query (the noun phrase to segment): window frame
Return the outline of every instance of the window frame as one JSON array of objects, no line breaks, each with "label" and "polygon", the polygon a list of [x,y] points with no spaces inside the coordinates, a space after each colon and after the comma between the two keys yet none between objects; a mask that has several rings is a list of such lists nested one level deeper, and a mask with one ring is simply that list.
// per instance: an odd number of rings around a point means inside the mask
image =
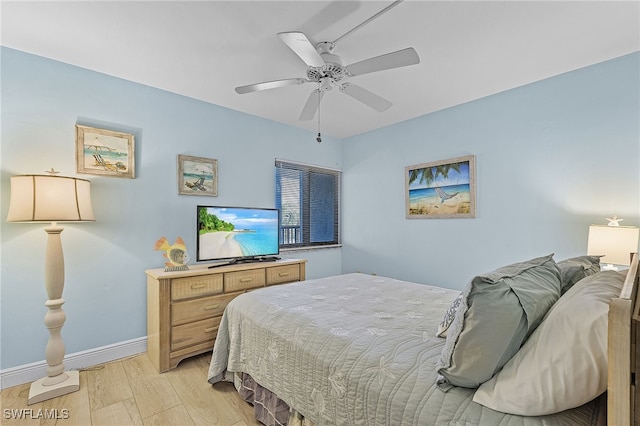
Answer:
[{"label": "window frame", "polygon": [[[275,207],[280,210],[279,237],[279,251],[323,248],[340,247],[342,243],[342,233],[341,229],[342,223],[341,213],[342,179],[342,170],[321,166],[280,159],[275,159]],[[311,174],[314,173],[331,176],[335,179],[333,199],[335,204],[333,208],[333,239],[329,241],[311,242],[311,235],[311,198]],[[301,209],[298,227],[301,233],[300,242],[288,243],[284,242],[283,220],[285,220],[285,215],[282,210],[282,201],[281,172],[277,169],[294,171],[302,174],[299,178],[300,186],[300,199]]]}]

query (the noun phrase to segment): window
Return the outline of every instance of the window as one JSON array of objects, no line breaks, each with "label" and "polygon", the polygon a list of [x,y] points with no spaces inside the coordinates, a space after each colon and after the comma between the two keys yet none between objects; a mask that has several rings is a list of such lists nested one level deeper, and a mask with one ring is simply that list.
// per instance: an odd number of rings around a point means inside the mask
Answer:
[{"label": "window", "polygon": [[276,160],[275,164],[276,172],[276,206],[280,211],[280,248],[314,247],[340,244],[340,197],[341,171],[285,161]]}]

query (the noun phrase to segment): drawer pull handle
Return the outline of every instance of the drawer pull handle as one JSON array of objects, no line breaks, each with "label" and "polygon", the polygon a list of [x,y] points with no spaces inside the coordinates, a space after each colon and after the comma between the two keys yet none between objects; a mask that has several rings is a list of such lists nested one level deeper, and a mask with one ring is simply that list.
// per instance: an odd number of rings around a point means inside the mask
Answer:
[{"label": "drawer pull handle", "polygon": [[287,272],[280,272],[278,275],[281,277],[285,277],[291,275]]},{"label": "drawer pull handle", "polygon": [[191,285],[191,289],[200,289],[205,287],[205,284],[203,283],[199,283],[201,284],[195,284]]},{"label": "drawer pull handle", "polygon": [[216,305],[208,305],[204,306],[204,310],[210,310],[215,309],[219,307],[219,304],[214,304]]},{"label": "drawer pull handle", "polygon": [[239,280],[241,283],[245,283],[250,282],[254,279],[250,278],[242,278]]},{"label": "drawer pull handle", "polygon": [[204,331],[208,333],[211,332],[213,332],[217,330],[217,327],[209,327],[211,328],[206,328]]}]

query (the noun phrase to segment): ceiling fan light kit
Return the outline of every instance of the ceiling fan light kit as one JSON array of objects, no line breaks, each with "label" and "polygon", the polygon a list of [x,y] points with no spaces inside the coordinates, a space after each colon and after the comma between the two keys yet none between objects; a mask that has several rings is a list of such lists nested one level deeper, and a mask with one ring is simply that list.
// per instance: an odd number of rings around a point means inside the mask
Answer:
[{"label": "ceiling fan light kit", "polygon": [[[314,83],[318,86],[310,94],[299,117],[300,121],[307,121],[313,119],[319,109],[320,102],[325,92],[331,90],[334,85],[338,87],[339,91],[353,98],[379,112],[385,111],[392,106],[391,102],[355,84],[342,80],[369,73],[418,64],[420,60],[416,51],[411,47],[364,60],[345,66],[339,56],[333,53],[337,41],[368,23],[401,2],[403,0],[398,0],[393,3],[340,37],[333,42],[324,41],[313,45],[305,34],[301,32],[284,32],[278,33],[279,38],[295,53],[303,60],[308,67],[306,74],[307,78],[294,78],[271,81],[236,87],[235,91],[239,94],[243,94],[289,86],[310,83]],[[316,140],[320,143],[320,131]]]}]

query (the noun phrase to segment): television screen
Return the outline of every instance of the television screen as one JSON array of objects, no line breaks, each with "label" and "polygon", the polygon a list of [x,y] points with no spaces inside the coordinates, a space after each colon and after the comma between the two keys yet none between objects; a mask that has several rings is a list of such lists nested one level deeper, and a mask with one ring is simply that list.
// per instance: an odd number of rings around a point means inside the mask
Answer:
[{"label": "television screen", "polygon": [[247,260],[254,259],[260,260],[261,257],[278,255],[279,251],[279,238],[278,234],[279,210],[266,208],[224,207],[216,206],[197,206],[197,240],[196,261],[209,261],[225,259]]}]

